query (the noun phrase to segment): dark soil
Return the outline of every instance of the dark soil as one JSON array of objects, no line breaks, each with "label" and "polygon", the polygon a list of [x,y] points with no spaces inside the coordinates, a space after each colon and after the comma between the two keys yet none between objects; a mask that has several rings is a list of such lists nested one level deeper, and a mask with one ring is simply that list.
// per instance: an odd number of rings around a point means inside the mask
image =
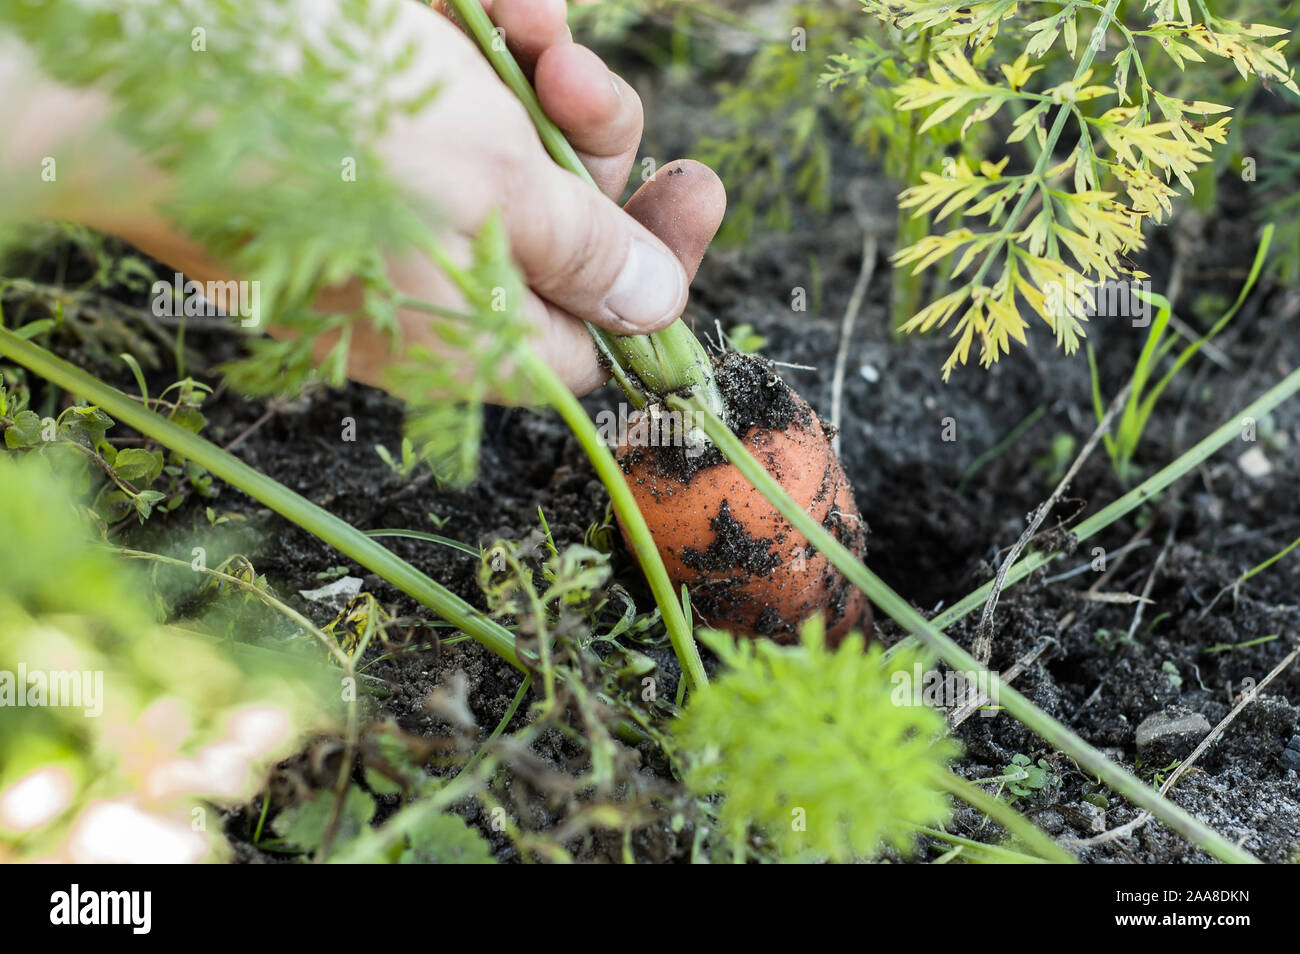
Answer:
[{"label": "dark soil", "polygon": [[[999,671],[1042,649],[1014,685],[1036,704],[1148,781],[1171,767],[1139,760],[1135,731],[1145,718],[1167,711],[1199,713],[1212,727],[1295,646],[1300,634],[1300,552],[1222,596],[1238,577],[1300,536],[1300,402],[1291,400],[1258,425],[1258,441],[1234,445],[1037,577],[1006,590],[996,613],[991,667]],[[837,194],[862,189],[882,254],[853,335],[844,389],[843,462],[870,530],[868,565],[927,615],[987,581],[1061,474],[1052,449],[1063,434],[1080,447],[1095,427],[1086,357],[1061,355],[1045,326],[988,372],[973,366],[940,381],[948,339],[894,341],[886,328],[895,189],[861,163],[841,164]],[[380,391],[352,386],[280,405],[237,446],[242,459],[363,530],[391,527],[431,529],[427,513],[446,521],[440,532],[472,544],[521,539],[537,528],[540,506],[558,545],[578,542],[606,515],[607,495],[558,418],[516,410],[489,410],[479,480],[464,492],[440,489],[423,470],[405,482],[380,461],[375,446],[400,447],[400,408]],[[743,248],[713,250],[694,285],[690,313],[701,333],[747,323],[767,339],[767,357],[817,370],[783,369],[784,378],[821,414],[828,416],[840,318],[861,263],[862,226],[845,202],[825,218],[800,220],[791,234],[756,236]],[[1246,708],[1170,794],[1175,801],[1264,861],[1293,860],[1300,840],[1300,773],[1287,750],[1300,730],[1300,666],[1291,666]],[[1150,422],[1137,463],[1150,474],[1234,414],[1300,363],[1300,295],[1263,282],[1210,354],[1199,355],[1165,393]],[[1087,840],[1132,821],[1136,811],[1004,714],[970,717],[957,732],[966,750],[958,768],[972,780],[1001,775],[1017,754],[1047,762],[1048,783],[1016,804],[1052,834]],[[468,703],[485,736],[503,715],[520,682],[516,671],[472,642],[411,654],[372,667],[391,689],[376,710],[418,736],[446,728],[426,707],[429,694],[457,673],[466,675]],[[1235,297],[1254,249],[1253,222],[1245,215],[1185,218],[1154,236],[1146,268],[1162,290],[1177,259],[1185,279],[1179,302],[1185,315],[1199,296]],[[225,488],[213,507],[250,516],[261,537],[249,554],[282,595],[320,586],[317,574],[346,561],[314,538]],[[1128,835],[1081,849],[1087,861],[1207,862],[1207,856],[1153,820]],[[685,152],[705,112],[687,89],[660,88],[644,153],[665,158]],[[1131,373],[1145,334],[1126,322],[1098,320],[1090,328],[1106,395],[1116,394]],[[473,558],[436,545],[394,538],[387,545],[462,596],[479,603]],[[1126,491],[1098,449],[1048,523],[1093,513]],[[211,440],[228,443],[262,418],[269,405],[224,395],[206,407]],[[1084,595],[1099,574],[1062,575],[1097,558],[1096,546],[1110,554],[1105,594],[1147,594],[1146,603],[1102,602]],[[691,840],[643,832],[632,843],[637,861],[683,860]],[[383,581],[349,566],[368,590],[399,614],[417,615],[418,607]],[[191,504],[149,525],[163,535],[202,524],[203,506]],[[955,833],[986,840],[996,833],[982,817],[963,811],[952,826]],[[971,468],[1038,407],[1044,412],[1017,442]],[[678,674],[670,651],[649,649],[670,694]],[[558,736],[536,754],[555,766],[574,754]],[[618,573],[639,600],[646,597],[628,561],[620,557]],[[953,625],[949,634],[969,648],[977,615]],[[583,857],[618,859],[621,845],[596,842]],[[903,634],[888,619],[878,620],[876,638],[891,644]],[[809,288],[812,310],[791,312],[793,288]],[[291,603],[323,622],[333,615],[293,594]],[[356,441],[340,440],[346,417],[356,420]],[[608,391],[587,401],[593,411],[616,401]],[[503,860],[515,857],[507,842],[493,836]],[[671,784],[661,763],[642,768]],[[1191,232],[1199,241],[1175,243],[1171,237]]]}]

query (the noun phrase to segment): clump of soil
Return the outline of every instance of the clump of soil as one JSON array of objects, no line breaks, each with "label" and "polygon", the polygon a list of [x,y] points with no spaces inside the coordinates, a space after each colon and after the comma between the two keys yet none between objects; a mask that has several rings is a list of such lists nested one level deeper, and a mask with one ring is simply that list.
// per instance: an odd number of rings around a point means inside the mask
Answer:
[{"label": "clump of soil", "polygon": [[740,568],[752,575],[771,572],[779,563],[779,557],[772,552],[773,538],[752,538],[731,513],[729,501],[725,499],[721,502],[717,515],[710,519],[710,528],[716,536],[704,550],[689,546],[683,547],[680,555],[683,563],[692,569],[708,572],[714,572]]}]

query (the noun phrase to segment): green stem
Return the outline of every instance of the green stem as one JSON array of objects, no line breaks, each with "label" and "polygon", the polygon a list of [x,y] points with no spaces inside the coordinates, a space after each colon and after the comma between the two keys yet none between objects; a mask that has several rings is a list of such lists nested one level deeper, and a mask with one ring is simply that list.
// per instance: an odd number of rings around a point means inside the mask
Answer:
[{"label": "green stem", "polygon": [[1045,864],[1043,859],[1011,850],[1000,846],[977,841],[925,826],[912,826],[915,831],[936,840],[943,841],[965,850],[963,857],[977,856],[970,859],[976,862],[985,860],[991,863],[1022,864]]},{"label": "green stem", "polygon": [[541,396],[555,407],[573,432],[592,463],[607,491],[659,607],[672,644],[690,691],[708,684],[708,680],[693,635],[653,537],[617,462],[597,431],[586,411],[569,390],[546,364],[530,352],[524,359],[528,371],[541,392]]},{"label": "green stem", "polygon": [[1077,859],[1037,827],[1001,800],[985,792],[976,785],[949,772],[941,771],[935,773],[935,782],[953,795],[970,805],[999,824],[1046,860],[1060,864],[1077,864]]},{"label": "green stem", "polygon": [[524,668],[517,656],[512,633],[360,531],[204,439],[161,416],[70,363],[0,327],[0,353],[38,375],[102,408],[106,413],[200,465],[225,482],[236,487],[383,578],[471,636],[512,665]]},{"label": "green stem", "polygon": [[[613,378],[634,405],[643,408],[650,399],[688,390],[700,395],[713,412],[725,417],[725,405],[715,382],[711,362],[703,347],[681,318],[652,335],[620,336],[586,322],[588,330],[609,363]],[[544,146],[559,165],[595,188],[596,184],[563,133],[545,113],[534,90],[513,56],[494,32],[493,26],[479,0],[449,0],[449,4],[506,85],[521,102],[532,121]]]},{"label": "green stem", "polygon": [[1238,581],[1238,585],[1244,583],[1253,577],[1264,571],[1283,558],[1293,550],[1300,546],[1300,537],[1293,541],[1279,552],[1268,558],[1249,570],[1242,574]]},{"label": "green stem", "polygon": [[[1221,860],[1242,863],[1257,860],[1123,769],[991,673],[876,576],[802,508],[748,451],[728,427],[699,402],[675,397],[668,403],[681,410],[693,410],[702,428],[731,463],[802,534],[885,613],[904,627],[955,670],[976,673],[987,680],[990,695],[1021,723],[1134,804],[1147,811]],[[1300,370],[1294,374],[1300,384]]]},{"label": "green stem", "polygon": [[[353,660],[326,634],[310,620],[276,597],[254,583],[223,571],[204,567],[200,572],[245,592],[292,621],[315,639],[335,660],[348,675],[355,675]],[[149,561],[193,571],[193,563],[146,551],[114,547],[110,550],[116,555],[130,559]]]},{"label": "green stem", "polygon": [[[1274,232],[1274,223],[1268,223],[1262,231],[1257,251],[1247,278],[1232,306],[1221,316],[1207,332],[1183,350],[1170,368],[1148,394],[1140,395],[1135,387],[1130,401],[1139,405],[1131,439],[1132,451],[1129,456],[1134,453],[1157,402],[1163,392],[1192,357],[1206,344],[1217,337],[1238,312],[1257,282],[1265,261]],[[1166,298],[1152,294],[1141,295],[1158,304],[1162,313],[1168,318],[1173,306]],[[1162,349],[1161,356],[1169,349]]]},{"label": "green stem", "polygon": [[[1145,503],[1238,437],[1241,432],[1240,420],[1244,417],[1261,418],[1300,390],[1300,369],[1297,369],[1238,414],[1225,421],[1222,425],[1170,464],[1074,528],[1072,534],[1078,543],[1086,540]],[[931,620],[935,628],[942,630],[974,610],[984,605],[994,585],[990,582],[971,593]],[[1006,577],[1004,587],[1015,583],[1063,555],[1060,550],[1049,553],[1036,552],[1028,555],[1011,568]]]},{"label": "green stem", "polygon": [[[1026,189],[1021,192],[1019,200],[986,253],[980,267],[969,284],[972,289],[977,288],[992,265],[996,256],[1007,244],[1016,230],[1019,220],[1035,191],[1031,189]],[[1089,42],[1074,75],[1074,84],[1078,83],[1084,74],[1089,70],[1110,23],[1114,21],[1114,12],[1120,0],[1108,0],[1106,7],[1100,11],[1100,20],[1094,31],[1094,39]],[[1060,109],[1044,143],[1031,175],[1034,179],[1042,179],[1052,159],[1055,147],[1071,114],[1071,110],[1064,104]]]}]

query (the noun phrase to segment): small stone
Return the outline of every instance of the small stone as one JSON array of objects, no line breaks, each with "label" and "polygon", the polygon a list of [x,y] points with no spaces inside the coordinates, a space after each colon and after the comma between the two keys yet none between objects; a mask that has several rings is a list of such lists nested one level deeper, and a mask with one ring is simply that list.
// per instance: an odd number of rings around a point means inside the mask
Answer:
[{"label": "small stone", "polygon": [[1076,805],[1060,805],[1060,811],[1064,819],[1076,830],[1087,835],[1096,834],[1106,831],[1106,812],[1097,806],[1086,802],[1082,802]]},{"label": "small stone", "polygon": [[1052,809],[1035,814],[1034,820],[1044,831],[1051,835],[1057,835],[1063,832],[1065,828],[1065,822],[1060,812]]},{"label": "small stone", "polygon": [[1280,758],[1281,764],[1284,770],[1294,770],[1300,773],[1300,733],[1296,733],[1289,741]]},{"label": "small stone", "polygon": [[876,383],[879,379],[879,371],[874,365],[868,364],[864,364],[859,369],[860,376],[869,383]]},{"label": "small stone", "polygon": [[1181,707],[1173,707],[1147,717],[1138,727],[1136,733],[1136,743],[1139,756],[1148,767],[1163,768],[1175,760],[1185,758],[1211,729],[1208,720],[1203,715]]},{"label": "small stone", "polygon": [[1262,449],[1256,445],[1238,457],[1238,465],[1245,474],[1252,478],[1258,478],[1266,476],[1272,471],[1272,466]]}]

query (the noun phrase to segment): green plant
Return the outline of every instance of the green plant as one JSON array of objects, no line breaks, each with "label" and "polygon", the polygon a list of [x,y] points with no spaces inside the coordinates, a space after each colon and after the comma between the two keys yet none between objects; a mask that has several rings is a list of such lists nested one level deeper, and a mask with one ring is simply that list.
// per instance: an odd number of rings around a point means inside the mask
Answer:
[{"label": "green plant", "polygon": [[768,344],[767,339],[753,329],[752,325],[748,323],[742,323],[733,327],[726,332],[726,339],[732,349],[741,353],[750,354],[757,354]]},{"label": "green plant", "polygon": [[1007,789],[1013,794],[1019,797],[1030,796],[1046,788],[1055,779],[1055,773],[1045,759],[1039,758],[1036,763],[1028,756],[1019,753],[1012,757],[1011,764],[1004,769],[1004,777]]},{"label": "green plant", "polygon": [[[1009,170],[1012,153],[972,164],[959,157],[942,173],[926,171],[901,194],[900,206],[941,220],[958,216],[956,228],[921,238],[894,253],[895,264],[917,274],[941,262],[955,286],[916,313],[903,330],[924,332],[949,326],[957,344],[943,367],[945,380],[979,346],[979,361],[987,367],[1026,338],[1022,304],[1046,323],[1067,354],[1078,348],[1098,284],[1147,277],[1128,262],[1144,246],[1143,224],[1165,220],[1180,186],[1190,194],[1197,167],[1209,161],[1213,145],[1226,143],[1229,107],[1205,100],[1189,100],[1152,86],[1147,65],[1152,56],[1166,55],[1180,70],[1211,55],[1232,62],[1239,71],[1299,94],[1282,51],[1286,30],[1262,24],[1242,24],[1212,15],[1203,3],[1186,0],[1145,0],[1141,11],[1118,0],[1029,5],[1039,17],[1022,21],[1025,4],[1004,0],[968,8],[932,0],[864,1],[864,9],[894,30],[927,32],[932,42],[926,71],[896,86],[898,110],[927,112],[918,134],[946,120],[964,116],[962,130],[990,122],[1000,111],[1010,112],[1011,126],[1004,140],[1025,150]],[[1069,70],[1059,75],[1042,56],[1063,46]],[[1103,69],[1097,56],[1115,39],[1120,49]],[[1142,15],[1143,27],[1128,25]]]},{"label": "green plant", "polygon": [[724,793],[718,818],[736,856],[743,859],[751,825],[775,845],[782,858],[842,861],[872,859],[888,848],[907,853],[915,837],[915,826],[941,824],[949,815],[948,805],[933,779],[957,753],[957,745],[945,736],[942,716],[928,707],[897,705],[878,646],[864,652],[861,637],[851,636],[834,652],[825,647],[819,622],[804,626],[801,646],[783,647],[764,641],[735,641],[718,631],[700,634],[727,667],[724,675],[694,696],[673,727],[674,742],[686,764],[685,783],[699,795]]},{"label": "green plant", "polygon": [[836,124],[842,106],[817,83],[821,65],[847,38],[847,18],[843,10],[827,4],[795,4],[789,11],[790,27],[779,35],[764,40],[748,64],[742,81],[720,87],[722,98],[717,111],[723,129],[696,142],[695,154],[732,186],[727,219],[719,236],[723,242],[742,242],[758,228],[788,229],[792,222],[795,201],[825,213],[831,201],[831,157],[826,132]]},{"label": "green plant", "polygon": [[[155,621],[147,576],[132,570],[110,549],[100,544],[82,494],[69,484],[66,470],[42,455],[0,454],[0,520],[12,558],[0,572],[0,739],[0,859],[18,860],[178,862],[227,857],[214,803],[232,804],[253,793],[264,768],[296,747],[299,732],[328,727],[337,716],[331,681],[312,660],[272,653],[232,653],[227,643]],[[129,857],[122,854],[122,831],[135,833]]]},{"label": "green plant", "polygon": [[391,470],[402,480],[407,480],[421,463],[421,459],[416,453],[414,445],[409,436],[403,436],[400,451],[400,461],[394,458],[384,445],[376,445],[376,453]]},{"label": "green plant", "polygon": [[[86,459],[88,469],[74,467],[69,469],[85,473],[84,482],[97,488],[92,508],[106,524],[113,524],[134,513],[142,523],[158,506],[170,511],[183,503],[191,491],[204,498],[215,495],[208,472],[175,453],[151,445],[118,447],[106,435],[115,423],[98,408],[72,405],[53,417],[43,418],[25,406],[29,398],[25,389],[9,395],[0,384],[0,427],[7,450],[55,456],[65,454]],[[198,434],[206,423],[199,409],[209,388],[188,378],[170,386],[154,400],[154,406],[167,409],[167,419]],[[129,355],[124,355],[136,375],[142,391],[142,402],[147,408],[151,402],[138,365]],[[166,399],[175,390],[175,400]],[[0,323],[5,314],[0,308]]]},{"label": "green plant", "polygon": [[[923,121],[916,111],[895,109],[894,90],[920,76],[933,51],[933,31],[927,28],[907,31],[891,28],[879,31],[882,35],[865,34],[854,37],[847,50],[831,54],[819,82],[829,90],[837,91],[855,142],[863,146],[870,155],[881,156],[887,176],[904,184],[915,182],[922,171],[941,166],[947,171],[956,168],[956,162],[978,155],[984,144],[979,131],[967,140],[968,124],[959,125],[954,119]],[[890,328],[899,335],[921,306],[923,291],[922,274],[898,269],[892,275]],[[931,211],[900,205],[896,217],[896,247],[903,248],[923,239],[930,229]]]},{"label": "green plant", "polygon": [[[1155,406],[1163,392],[1195,354],[1222,331],[1237,313],[1253,288],[1265,262],[1273,234],[1272,224],[1264,228],[1250,272],[1236,300],[1203,335],[1184,348],[1159,380],[1149,385],[1157,367],[1177,344],[1177,338],[1166,337],[1173,306],[1164,296],[1140,290],[1136,292],[1138,297],[1158,308],[1132,376],[1132,383],[1114,435],[1107,433],[1104,438],[1106,448],[1118,475],[1126,481],[1132,479],[1133,460]],[[1090,345],[1088,352],[1092,381],[1094,410],[1099,422],[1105,417],[1104,400],[1100,392],[1099,376],[1094,349]]]}]

